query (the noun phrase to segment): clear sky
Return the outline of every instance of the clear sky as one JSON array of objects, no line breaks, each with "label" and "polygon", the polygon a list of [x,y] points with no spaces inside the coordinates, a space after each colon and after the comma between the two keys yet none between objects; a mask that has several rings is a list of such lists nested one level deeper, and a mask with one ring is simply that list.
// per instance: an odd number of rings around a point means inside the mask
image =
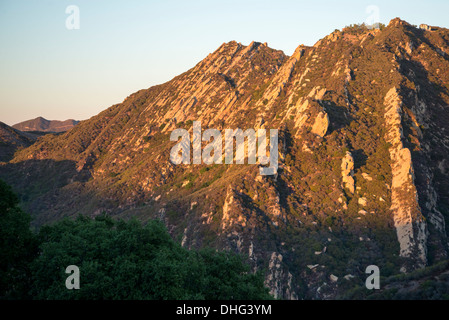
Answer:
[{"label": "clear sky", "polygon": [[[135,91],[165,82],[192,67],[225,42],[235,40],[245,45],[253,41],[267,42],[270,47],[282,50],[289,56],[299,44],[311,45],[329,33],[353,23],[361,23],[378,13],[379,21],[386,24],[395,17],[399,17],[413,24],[425,23],[449,28],[449,0],[350,1],[310,0],[305,1],[281,0],[272,1],[250,0],[163,0],[69,0],[0,0],[0,120],[10,125],[39,116],[52,120],[78,119],[84,120],[119,102]],[[79,29],[68,29],[65,21],[75,22],[73,12],[65,13],[68,5],[76,5],[79,9]],[[370,5],[376,6],[377,10],[366,12]]]}]

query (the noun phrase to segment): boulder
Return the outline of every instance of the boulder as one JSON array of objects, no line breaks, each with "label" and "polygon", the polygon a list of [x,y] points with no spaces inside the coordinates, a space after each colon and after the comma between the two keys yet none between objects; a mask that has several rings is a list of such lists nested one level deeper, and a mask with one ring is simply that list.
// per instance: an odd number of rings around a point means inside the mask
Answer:
[{"label": "boulder", "polygon": [[315,119],[311,132],[321,137],[324,137],[327,132],[329,124],[329,118],[326,112],[320,112]]}]

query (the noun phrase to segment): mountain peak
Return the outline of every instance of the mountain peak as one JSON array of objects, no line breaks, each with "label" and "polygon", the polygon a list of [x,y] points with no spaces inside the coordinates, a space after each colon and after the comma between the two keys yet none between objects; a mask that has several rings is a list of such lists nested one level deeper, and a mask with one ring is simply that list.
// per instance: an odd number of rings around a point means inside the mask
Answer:
[{"label": "mountain peak", "polygon": [[410,25],[407,21],[400,19],[402,18],[397,17],[393,19],[389,22],[388,26],[401,26],[399,25],[404,26],[410,26]]},{"label": "mountain peak", "polygon": [[34,119],[21,122],[14,125],[12,127],[18,130],[23,131],[27,131],[50,132],[64,132],[70,129],[74,126],[80,122],[75,120],[69,119],[64,121],[54,120],[48,120],[40,116]]}]

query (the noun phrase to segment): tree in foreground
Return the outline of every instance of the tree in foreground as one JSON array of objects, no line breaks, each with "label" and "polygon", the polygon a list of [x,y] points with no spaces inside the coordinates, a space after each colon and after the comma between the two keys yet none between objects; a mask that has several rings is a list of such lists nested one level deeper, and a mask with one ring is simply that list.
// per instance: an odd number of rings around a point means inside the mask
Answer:
[{"label": "tree in foreground", "polygon": [[0,298],[6,299],[29,298],[28,294],[30,283],[30,264],[35,257],[37,252],[37,244],[36,239],[30,228],[30,216],[21,210],[18,206],[19,201],[17,197],[6,183],[0,180]]},{"label": "tree in foreground", "polygon": [[[45,226],[40,230],[41,252],[32,265],[33,283],[32,294],[35,299],[165,299],[171,300],[184,299],[204,299],[208,300],[223,299],[271,299],[261,274],[253,274],[240,256],[229,252],[220,252],[210,249],[197,251],[185,249],[172,240],[164,225],[158,221],[151,221],[144,226],[138,221],[116,221],[104,216],[93,219],[80,216],[75,220],[63,220],[51,226]],[[79,267],[80,275],[80,290],[68,290],[64,283],[69,274],[64,273],[68,265],[75,265]]]}]

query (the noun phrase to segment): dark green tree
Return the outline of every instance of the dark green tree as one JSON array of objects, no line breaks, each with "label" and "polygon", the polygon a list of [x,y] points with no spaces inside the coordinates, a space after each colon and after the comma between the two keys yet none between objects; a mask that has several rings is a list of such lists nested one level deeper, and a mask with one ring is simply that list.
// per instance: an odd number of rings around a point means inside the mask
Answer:
[{"label": "dark green tree", "polygon": [[6,299],[29,298],[28,293],[30,282],[30,263],[35,258],[37,251],[37,244],[36,239],[30,228],[31,217],[18,207],[19,200],[8,185],[4,181],[0,180],[0,298]]},{"label": "dark green tree", "polygon": [[[41,253],[32,265],[33,277],[32,295],[38,299],[137,299],[266,299],[270,297],[260,274],[252,274],[240,256],[227,252],[217,252],[213,250],[189,251],[172,240],[165,227],[160,221],[150,221],[144,226],[138,221],[116,221],[104,216],[92,219],[81,216],[75,220],[63,220],[51,226],[42,227],[39,235],[41,242]],[[64,272],[68,265],[77,265],[80,271],[80,290],[68,290],[65,286],[65,280],[69,275]]]}]

